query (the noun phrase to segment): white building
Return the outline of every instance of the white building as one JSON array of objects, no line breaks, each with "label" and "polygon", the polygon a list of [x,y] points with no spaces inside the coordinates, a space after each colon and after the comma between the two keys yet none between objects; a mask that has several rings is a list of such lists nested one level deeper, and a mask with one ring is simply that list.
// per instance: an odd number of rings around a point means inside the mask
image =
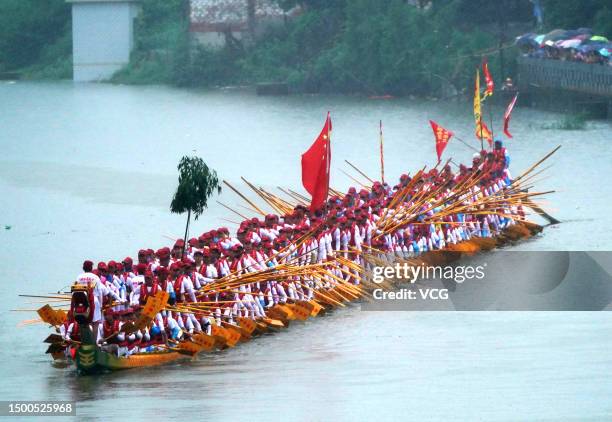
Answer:
[{"label": "white building", "polygon": [[73,64],[73,81],[101,81],[109,78],[118,70],[128,63],[133,45],[134,20],[139,11],[139,0],[67,0],[72,6]]},{"label": "white building", "polygon": [[190,31],[194,40],[199,43],[211,47],[222,47],[226,42],[228,37],[249,42],[249,38],[256,37],[266,30],[269,26],[282,24],[285,19],[293,17],[300,13],[300,9],[297,7],[285,13],[273,0],[190,0]]}]

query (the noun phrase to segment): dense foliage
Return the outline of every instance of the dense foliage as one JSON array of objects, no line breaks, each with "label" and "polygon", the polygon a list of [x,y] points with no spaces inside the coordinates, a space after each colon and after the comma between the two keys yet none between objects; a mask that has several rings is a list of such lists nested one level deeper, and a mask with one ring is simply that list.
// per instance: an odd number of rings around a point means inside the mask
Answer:
[{"label": "dense foliage", "polygon": [[[276,0],[286,11],[298,4],[304,11],[298,18],[278,27],[272,28],[254,44],[231,43],[221,51],[197,46],[191,57],[181,54],[182,59],[165,62],[158,57],[142,56],[115,79],[122,81],[139,80],[149,82],[148,78],[143,78],[138,69],[148,69],[154,81],[184,85],[206,86],[267,82],[287,82],[296,91],[317,92],[364,93],[370,95],[390,94],[451,95],[463,91],[469,91],[474,69],[484,56],[488,57],[492,71],[499,78],[513,74],[515,49],[511,45],[515,35],[536,28],[532,3],[528,0],[499,0],[495,2],[484,0],[420,0],[417,7],[404,0],[390,0],[383,2],[372,0]],[[604,0],[588,0],[585,8],[575,2],[562,2],[544,1],[545,27],[539,28],[541,32],[558,27],[594,26],[599,33],[609,34],[606,4]],[[168,51],[175,52],[183,39],[167,44]],[[149,0],[151,7],[157,2]]]},{"label": "dense foliage", "polygon": [[[293,87],[302,91],[380,94],[452,94],[465,89],[482,54],[496,47],[500,43],[496,33],[496,22],[491,22],[491,17],[498,16],[487,1],[470,2],[455,0],[437,0],[430,7],[418,8],[400,0],[382,2],[370,0],[330,1],[310,0],[299,2],[305,11],[298,19],[286,26],[272,31],[233,65],[241,69],[239,82],[275,80],[286,81]],[[530,20],[530,14],[519,8],[518,13],[507,13],[503,16]],[[501,62],[492,62],[493,71],[500,72]],[[284,1],[287,7],[293,6],[290,1]]]},{"label": "dense foliage", "polygon": [[[186,14],[187,0],[142,0],[142,15],[137,19],[136,44],[130,65],[114,76],[116,81],[128,83],[164,83],[188,86],[205,86],[277,81],[286,82],[295,90],[313,92],[363,93],[370,95],[391,94],[452,95],[459,91],[468,91],[475,67],[486,54],[493,74],[498,78],[513,74],[515,48],[511,47],[513,36],[536,28],[532,2],[528,0],[413,0],[276,0],[286,11],[299,4],[303,11],[297,18],[270,29],[254,43],[232,42],[220,51],[190,44]],[[0,5],[0,71],[24,68],[34,65],[51,67],[50,75],[65,76],[70,43],[69,6],[62,0],[4,0]],[[592,27],[600,34],[612,36],[612,8],[607,0],[591,0],[571,1],[541,0],[545,25],[537,31],[544,32],[556,28]]]},{"label": "dense foliage", "polygon": [[[66,77],[66,70],[71,72],[70,59],[71,52],[70,17],[70,5],[64,0],[1,0],[0,5],[0,72],[31,67],[47,67],[47,72],[56,77]],[[59,72],[53,73],[51,68],[60,68]]]}]

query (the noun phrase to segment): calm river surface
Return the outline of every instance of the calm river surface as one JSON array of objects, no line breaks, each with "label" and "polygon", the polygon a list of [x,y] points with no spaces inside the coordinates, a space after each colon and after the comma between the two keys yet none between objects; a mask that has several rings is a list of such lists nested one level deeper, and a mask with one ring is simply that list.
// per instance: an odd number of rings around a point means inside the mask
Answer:
[{"label": "calm river surface", "polygon": [[[351,182],[339,169],[349,170],[343,162],[346,158],[374,177],[378,172],[378,119],[384,120],[387,180],[435,162],[430,118],[470,141],[473,128],[470,105],[406,99],[385,101],[331,96],[259,97],[244,91],[186,91],[160,87],[135,87],[62,83],[0,83],[0,90],[0,281],[3,293],[0,297],[0,397],[4,400],[77,400],[79,416],[107,420],[111,417],[182,417],[216,420],[365,420],[369,419],[560,420],[612,420],[612,314],[605,312],[476,313],[440,312],[361,312],[358,305],[220,353],[200,356],[197,361],[155,369],[130,371],[93,378],[77,377],[72,369],[53,368],[41,342],[50,331],[42,325],[15,328],[20,320],[36,317],[33,313],[7,311],[14,308],[36,308],[42,305],[17,298],[17,293],[46,294],[68,286],[85,258],[97,260],[121,259],[143,247],[157,248],[170,242],[166,236],[180,237],[185,221],[167,210],[176,182],[176,165],[182,155],[197,153],[225,179],[241,187],[240,176],[274,190],[277,185],[300,188],[300,157],[319,132],[328,109],[333,113],[332,186],[345,190]],[[564,223],[518,247],[533,250],[612,250],[611,124],[593,121],[585,131],[542,130],[542,125],[560,120],[561,115],[520,108],[515,111],[510,128],[515,137],[508,144],[515,175],[558,145],[562,145],[537,189],[559,191],[547,197],[547,208]],[[213,201],[206,213],[193,226],[193,234],[221,225],[236,226],[220,219],[236,219]],[[472,152],[454,139],[446,152],[458,162],[471,160]],[[226,189],[219,200],[237,205],[238,198]],[[503,110],[495,109],[494,116],[500,121]]]}]

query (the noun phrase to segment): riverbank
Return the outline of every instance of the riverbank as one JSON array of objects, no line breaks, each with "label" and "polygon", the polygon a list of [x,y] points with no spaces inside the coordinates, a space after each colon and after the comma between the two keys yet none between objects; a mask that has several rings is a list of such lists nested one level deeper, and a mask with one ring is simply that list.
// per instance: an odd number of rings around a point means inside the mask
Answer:
[{"label": "riverbank", "polygon": [[[474,67],[486,56],[498,86],[506,76],[516,76],[516,50],[512,45],[513,37],[534,27],[531,5],[527,2],[484,3],[475,8],[463,1],[411,2],[396,0],[381,3],[369,0],[326,2],[312,0],[281,2],[287,10],[299,4],[303,12],[279,25],[269,27],[252,41],[230,38],[221,49],[194,44],[185,19],[185,0],[151,0],[143,3],[142,11],[135,22],[135,38],[130,63],[112,78],[112,82],[124,84],[165,84],[173,86],[205,87],[268,83],[285,84],[292,93],[328,93],[432,97],[445,98],[472,91]],[[17,73],[22,79],[70,79],[71,43],[70,6],[62,0],[50,0],[51,7],[42,11],[30,0],[20,1],[8,0],[0,9],[0,44],[0,73]],[[576,26],[591,26],[601,33],[611,35],[605,8],[597,5],[579,10],[543,1],[550,15],[543,29],[575,26],[573,19],[581,22]],[[38,35],[27,39],[14,28],[17,23]],[[26,53],[20,49],[21,43],[28,47]]]}]

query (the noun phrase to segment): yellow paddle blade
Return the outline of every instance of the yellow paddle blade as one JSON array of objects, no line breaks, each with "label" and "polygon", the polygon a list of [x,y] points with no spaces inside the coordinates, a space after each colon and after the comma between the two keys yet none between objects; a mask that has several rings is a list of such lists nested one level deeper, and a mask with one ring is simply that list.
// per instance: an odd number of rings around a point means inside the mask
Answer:
[{"label": "yellow paddle blade", "polygon": [[271,318],[263,318],[262,321],[269,326],[275,328],[285,328],[285,324],[280,320],[275,319]]},{"label": "yellow paddle blade", "polygon": [[308,301],[304,301],[299,301],[295,303],[298,304],[302,307],[306,309],[308,311],[309,315],[311,314],[314,308],[314,305]]},{"label": "yellow paddle blade", "polygon": [[292,310],[292,308],[287,304],[278,304],[277,303],[276,308],[277,309],[286,315],[286,319],[293,320],[298,319]]},{"label": "yellow paddle blade", "polygon": [[58,310],[54,310],[57,324],[55,325],[60,325],[64,323],[67,319],[67,313],[65,310],[57,309]]},{"label": "yellow paddle blade", "polygon": [[158,311],[157,311],[159,304],[159,300],[157,297],[153,296],[149,296],[147,299],[146,303],[143,308],[140,316],[148,318],[152,320],[154,318]]},{"label": "yellow paddle blade", "polygon": [[228,332],[237,334],[240,342],[240,340],[244,342],[250,340],[250,336],[247,332],[242,330],[239,326],[235,326],[231,324],[227,324],[225,328]]},{"label": "yellow paddle blade", "polygon": [[250,334],[251,334],[257,329],[257,325],[256,322],[250,319],[243,317],[238,317],[237,320],[241,328],[245,330]]},{"label": "yellow paddle blade", "polygon": [[308,303],[313,307],[311,312],[311,316],[317,316],[320,312],[324,310],[325,308],[318,303],[313,299],[314,300],[309,301]]},{"label": "yellow paddle blade", "polygon": [[66,321],[67,315],[66,311],[60,310],[55,310],[49,305],[47,304],[37,310],[38,314],[42,320],[42,321],[55,326],[60,325]]},{"label": "yellow paddle blade", "polygon": [[211,332],[213,336],[223,338],[229,347],[234,347],[240,339],[240,334],[236,331],[231,331],[219,326],[215,324],[211,324]]},{"label": "yellow paddle blade", "polygon": [[145,305],[142,310],[141,315],[145,315],[151,319],[155,318],[156,314],[160,312],[167,304],[169,296],[168,292],[159,290],[154,296],[149,296]]},{"label": "yellow paddle blade", "polygon": [[210,351],[214,349],[216,343],[215,338],[211,336],[204,333],[199,333],[195,335],[194,335],[192,339],[195,343],[201,346],[202,346],[203,350]]},{"label": "yellow paddle blade", "polygon": [[191,341],[187,340],[186,341],[179,342],[178,347],[180,350],[194,355],[200,352],[203,348],[202,346]]},{"label": "yellow paddle blade", "polygon": [[273,319],[281,321],[284,325],[288,325],[289,322],[288,313],[276,305],[268,309],[266,309],[266,315]]},{"label": "yellow paddle blade", "polygon": [[257,321],[256,323],[258,332],[260,332],[262,333],[267,331],[268,330],[268,326],[266,323]]},{"label": "yellow paddle blade", "polygon": [[291,310],[296,318],[296,319],[304,321],[305,320],[309,318],[310,314],[310,310],[297,303],[293,304],[289,304],[285,305],[287,307]]}]

